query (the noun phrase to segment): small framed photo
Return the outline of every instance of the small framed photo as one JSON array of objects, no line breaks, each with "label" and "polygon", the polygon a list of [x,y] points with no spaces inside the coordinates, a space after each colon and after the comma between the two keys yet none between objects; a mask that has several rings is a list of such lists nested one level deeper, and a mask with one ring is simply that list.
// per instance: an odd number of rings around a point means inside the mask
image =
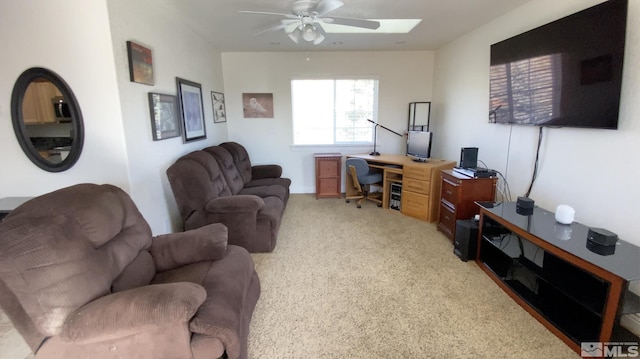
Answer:
[{"label": "small framed photo", "polygon": [[206,137],[202,93],[201,84],[179,78],[176,78],[179,106],[179,111],[181,120],[183,137],[184,142],[205,139]]},{"label": "small framed photo", "polygon": [[211,97],[213,109],[214,123],[221,123],[226,122],[226,111],[225,107],[224,94],[222,93],[211,91]]},{"label": "small framed photo", "polygon": [[180,136],[181,130],[178,120],[177,100],[176,96],[149,92],[148,96],[149,100],[151,123],[153,138],[154,141],[162,140]]},{"label": "small framed photo", "polygon": [[153,61],[151,49],[131,41],[127,41],[127,48],[129,65],[130,81],[150,85],[154,85]]},{"label": "small framed photo", "polygon": [[274,118],[273,99],[273,93],[243,93],[242,96],[243,106],[243,110],[244,118]]}]

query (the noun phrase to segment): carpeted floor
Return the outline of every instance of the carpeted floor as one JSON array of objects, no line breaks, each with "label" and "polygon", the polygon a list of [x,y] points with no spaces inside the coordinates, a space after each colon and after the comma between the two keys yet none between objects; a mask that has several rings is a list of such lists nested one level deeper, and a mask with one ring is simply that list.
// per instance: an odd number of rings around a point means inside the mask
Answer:
[{"label": "carpeted floor", "polygon": [[349,205],[342,199],[317,199],[311,194],[293,194],[290,199],[280,230],[277,245],[273,253],[253,254],[263,290],[252,320],[248,355],[253,359],[284,358],[540,358],[580,358],[576,354],[513,301],[473,262],[463,262],[453,255],[451,242],[436,230],[435,223],[427,223],[380,208],[370,201],[357,210],[353,200]]}]

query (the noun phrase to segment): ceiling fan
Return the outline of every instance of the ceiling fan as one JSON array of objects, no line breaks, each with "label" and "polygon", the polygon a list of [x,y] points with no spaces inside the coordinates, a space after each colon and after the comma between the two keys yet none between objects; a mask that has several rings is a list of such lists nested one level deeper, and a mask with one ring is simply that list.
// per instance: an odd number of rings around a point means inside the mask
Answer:
[{"label": "ceiling fan", "polygon": [[381,24],[377,21],[340,17],[325,17],[325,15],[343,6],[345,4],[338,0],[297,0],[292,5],[291,14],[256,11],[240,11],[241,13],[252,14],[267,15],[284,16],[286,19],[281,19],[279,23],[255,34],[257,35],[271,31],[275,31],[283,29],[288,36],[297,44],[301,38],[316,45],[322,42],[325,38],[325,32],[321,24],[327,23],[371,29],[377,29]]}]

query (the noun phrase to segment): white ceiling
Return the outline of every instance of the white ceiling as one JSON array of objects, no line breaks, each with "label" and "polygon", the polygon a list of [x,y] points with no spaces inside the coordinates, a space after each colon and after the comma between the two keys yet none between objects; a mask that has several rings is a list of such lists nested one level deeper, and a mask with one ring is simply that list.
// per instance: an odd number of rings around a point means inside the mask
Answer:
[{"label": "white ceiling", "polygon": [[211,41],[214,47],[223,52],[248,51],[371,51],[434,50],[452,40],[500,16],[525,3],[530,0],[343,0],[344,6],[326,15],[328,16],[374,19],[409,19],[420,18],[424,20],[407,34],[327,34],[326,39],[320,45],[313,45],[302,41],[297,45],[287,37],[283,30],[253,36],[257,32],[277,24],[282,17],[238,13],[242,10],[289,13],[294,0],[165,0],[156,2],[156,6],[163,6],[170,16],[179,18],[183,24]]}]

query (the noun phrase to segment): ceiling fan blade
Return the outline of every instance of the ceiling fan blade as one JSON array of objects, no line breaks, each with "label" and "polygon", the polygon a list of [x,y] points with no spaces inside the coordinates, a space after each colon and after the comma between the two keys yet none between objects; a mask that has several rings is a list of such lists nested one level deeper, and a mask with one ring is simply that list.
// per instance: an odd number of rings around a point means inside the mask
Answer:
[{"label": "ceiling fan blade", "polygon": [[338,0],[320,0],[320,1],[316,6],[315,11],[317,14],[317,16],[322,16],[339,8],[345,5],[344,4],[344,3]]},{"label": "ceiling fan blade", "polygon": [[294,24],[298,27],[299,21],[298,19],[282,19],[279,24],[266,28],[258,32],[253,34],[255,36],[268,32],[272,31],[276,31],[281,29],[285,29],[286,33],[293,31],[293,29],[290,31],[286,31],[287,28]]},{"label": "ceiling fan blade", "polygon": [[298,18],[297,16],[292,14],[278,13],[269,12],[253,11],[246,11],[242,10],[238,13],[251,14],[265,15],[278,16],[283,16],[289,18],[295,19]]},{"label": "ceiling fan blade", "polygon": [[267,28],[253,34],[253,36],[261,35],[262,34],[267,32],[274,31],[285,28],[286,25],[284,24],[277,24],[277,25]]},{"label": "ceiling fan blade", "polygon": [[339,25],[350,26],[364,28],[372,29],[374,30],[379,28],[381,24],[377,21],[360,19],[347,18],[339,17],[331,17],[332,21],[326,21],[330,19],[328,18],[321,19],[327,23],[331,23]]},{"label": "ceiling fan blade", "polygon": [[296,20],[289,23],[284,28],[286,33],[289,34],[293,32],[300,27],[301,23],[301,22]]}]

